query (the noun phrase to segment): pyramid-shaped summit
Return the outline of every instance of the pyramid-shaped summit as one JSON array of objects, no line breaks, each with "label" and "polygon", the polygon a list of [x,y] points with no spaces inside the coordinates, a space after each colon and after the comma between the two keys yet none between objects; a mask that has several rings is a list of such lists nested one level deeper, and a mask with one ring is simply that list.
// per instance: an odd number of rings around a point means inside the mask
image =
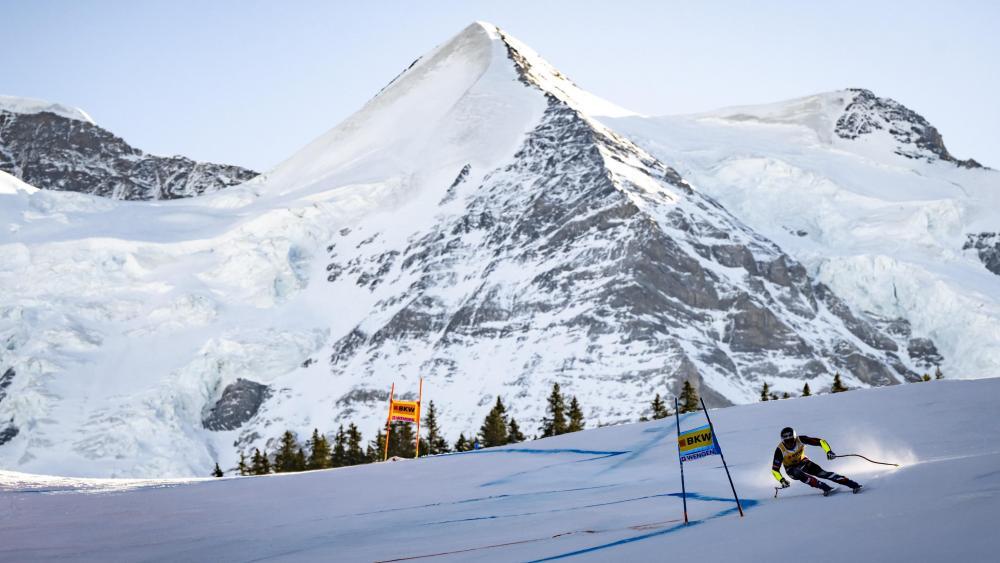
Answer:
[{"label": "pyramid-shaped summit", "polygon": [[676,172],[599,123],[597,113],[627,113],[583,91],[520,42],[493,26],[477,23],[415,63],[356,114],[278,168],[273,179],[353,192],[363,209],[345,221],[328,247],[327,279],[329,298],[344,305],[329,356],[329,397],[342,421],[366,418],[374,428],[384,391],[393,382],[414,387],[419,376],[448,398],[451,423],[469,429],[497,394],[510,400],[518,419],[540,420],[544,393],[556,382],[587,405],[589,414],[602,422],[633,419],[643,412],[650,392],[675,390],[689,379],[715,404],[745,401],[756,395],[763,380],[824,378],[838,370],[854,382],[881,385],[916,377],[903,361],[884,367],[898,345],[853,313],[825,287],[815,285],[801,265],[687,184]]}]

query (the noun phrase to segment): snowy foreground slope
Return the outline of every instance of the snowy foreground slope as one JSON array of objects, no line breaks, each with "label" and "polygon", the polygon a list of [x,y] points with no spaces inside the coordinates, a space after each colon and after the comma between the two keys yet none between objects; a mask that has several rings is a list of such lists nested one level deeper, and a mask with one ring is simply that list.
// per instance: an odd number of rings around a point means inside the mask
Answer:
[{"label": "snowy foreground slope", "polygon": [[[56,560],[345,561],[529,561],[555,559],[599,560],[818,561],[994,561],[1000,542],[995,533],[995,512],[1000,504],[1000,421],[996,416],[1000,378],[900,386],[713,410],[712,415],[747,516],[738,518],[718,456],[685,464],[691,525],[683,527],[673,419],[598,429],[498,449],[300,474],[183,482],[155,481],[76,480],[0,473],[0,561]],[[899,470],[852,459],[824,460],[818,447],[808,451],[820,465],[855,478],[866,486],[859,496],[843,490],[827,499],[797,481],[775,499],[769,463],[781,426],[827,438],[837,453],[862,453],[874,459],[901,463]],[[683,429],[702,424],[703,414],[682,416]]]}]

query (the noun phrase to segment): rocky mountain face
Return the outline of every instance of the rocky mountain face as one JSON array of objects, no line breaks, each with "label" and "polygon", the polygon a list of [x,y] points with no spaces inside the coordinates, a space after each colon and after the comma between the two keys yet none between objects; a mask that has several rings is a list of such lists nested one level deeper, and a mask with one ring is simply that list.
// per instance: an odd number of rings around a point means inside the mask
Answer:
[{"label": "rocky mountain face", "polygon": [[[766,381],[784,380],[789,387],[808,381],[822,388],[836,371],[863,385],[886,385],[917,378],[909,352],[807,274],[804,267],[771,242],[751,231],[712,199],[693,189],[677,172],[576,109],[573,98],[550,85],[559,80],[543,63],[521,53],[511,38],[497,31],[521,82],[546,98],[546,110],[508,164],[487,173],[481,182],[469,183],[470,165],[456,167],[454,182],[442,187],[433,228],[409,233],[402,245],[364,223],[342,231],[329,247],[328,282],[363,287],[376,300],[368,315],[334,344],[329,362],[335,377],[359,382],[339,399],[344,420],[379,403],[382,373],[416,372],[443,385],[490,375],[502,379],[502,390],[533,402],[555,381],[579,396],[600,420],[625,419],[635,412],[621,404],[639,405],[651,392],[677,391],[686,379],[698,385],[710,404],[742,402]],[[481,405],[492,401],[495,386],[482,386],[473,398]]]},{"label": "rocky mountain face", "polygon": [[989,271],[1000,276],[1000,234],[993,232],[984,232],[986,233],[968,234],[966,243],[963,246],[963,250],[974,250],[979,258]]},{"label": "rocky mountain face", "polygon": [[137,200],[175,199],[194,196],[239,184],[257,176],[256,172],[236,166],[199,162],[180,156],[165,157],[146,154],[105,129],[87,120],[74,118],[67,114],[50,111],[46,108],[29,113],[14,111],[0,103],[0,169],[36,187],[53,190],[78,192],[116,199]]},{"label": "rocky mountain face", "polygon": [[966,168],[979,168],[983,166],[973,159],[960,160],[951,155],[945,146],[942,135],[922,116],[892,99],[879,97],[867,89],[850,89],[846,91],[853,95],[836,124],[835,132],[840,138],[851,140],[868,135],[881,130],[891,135],[897,143],[895,153],[908,158],[929,159],[936,158]]}]

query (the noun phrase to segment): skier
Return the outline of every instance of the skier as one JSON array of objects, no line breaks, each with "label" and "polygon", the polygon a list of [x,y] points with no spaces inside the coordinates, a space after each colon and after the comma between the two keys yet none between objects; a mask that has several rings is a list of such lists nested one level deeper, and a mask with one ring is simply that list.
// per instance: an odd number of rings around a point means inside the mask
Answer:
[{"label": "skier", "polygon": [[833,488],[827,484],[820,481],[815,477],[829,480],[851,488],[853,493],[859,492],[861,485],[843,476],[824,470],[805,456],[804,445],[821,446],[830,461],[836,457],[825,440],[806,436],[797,436],[793,428],[787,427],[781,430],[781,440],[775,450],[772,466],[772,474],[780,483],[782,488],[786,488],[791,485],[780,473],[780,468],[783,464],[788,476],[806,483],[812,487],[822,489],[824,496],[828,496]]}]

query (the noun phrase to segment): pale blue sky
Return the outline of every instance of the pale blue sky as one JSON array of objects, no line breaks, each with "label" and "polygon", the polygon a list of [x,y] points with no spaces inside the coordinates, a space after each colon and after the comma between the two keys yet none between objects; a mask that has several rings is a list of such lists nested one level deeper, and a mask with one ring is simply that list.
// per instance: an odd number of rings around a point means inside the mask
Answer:
[{"label": "pale blue sky", "polygon": [[653,115],[695,112],[730,105],[770,102],[845,87],[865,87],[910,106],[939,128],[953,154],[1000,168],[1000,2],[835,2],[583,1],[299,2],[108,0],[92,1],[0,0],[3,50],[0,94],[34,97],[82,107],[102,125],[147,151],[268,169],[353,112],[414,59],[479,18],[497,24],[532,47],[581,86],[632,110]]}]

